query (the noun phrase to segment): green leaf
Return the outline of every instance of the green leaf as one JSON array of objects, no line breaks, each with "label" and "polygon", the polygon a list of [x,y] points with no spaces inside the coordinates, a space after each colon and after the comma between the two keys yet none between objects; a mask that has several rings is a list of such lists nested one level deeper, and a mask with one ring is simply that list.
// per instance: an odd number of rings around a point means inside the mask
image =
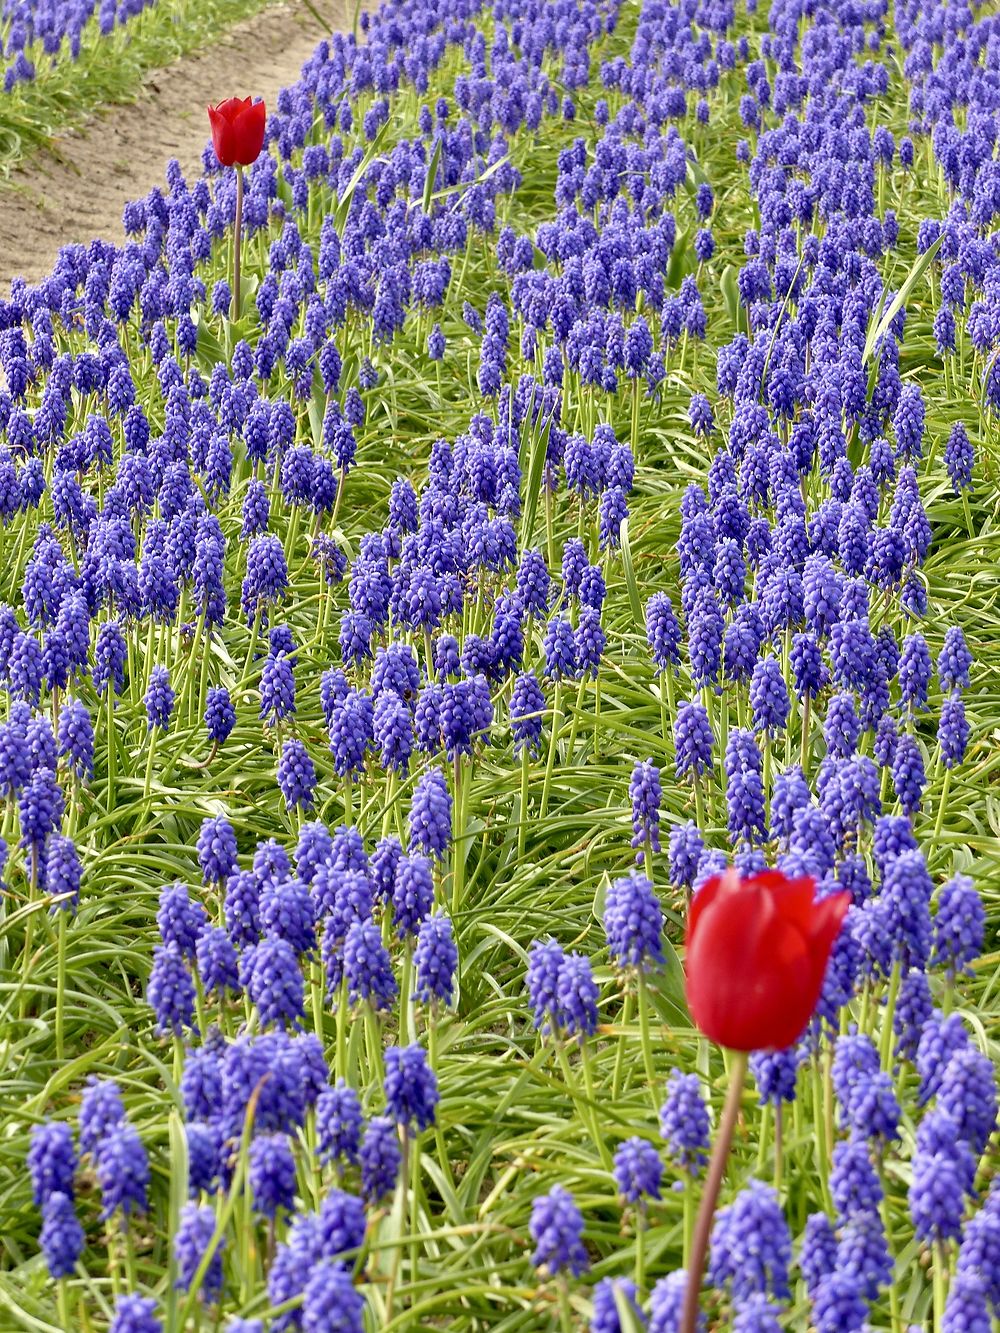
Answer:
[{"label": "green leaf", "polygon": [[436,139],[434,149],[428,168],[425,183],[423,198],[423,211],[425,215],[430,216],[434,197],[433,192],[443,148],[443,135],[439,134]]},{"label": "green leaf", "polygon": [[683,967],[671,941],[664,935],[663,942],[665,961],[662,967],[646,974],[646,989],[649,999],[662,1021],[669,1026],[691,1026],[691,1018],[686,1002]]},{"label": "green leaf", "polygon": [[198,318],[196,322],[197,326],[197,337],[195,355],[200,364],[210,370],[216,363],[229,361],[226,352],[219,339],[203,318]]},{"label": "green leaf", "polygon": [[686,174],[684,184],[689,194],[694,195],[700,185],[710,184],[709,179],[690,149],[688,153]]},{"label": "green leaf", "polygon": [[873,316],[866,339],[863,355],[864,363],[869,360],[877,346],[888,330],[893,320],[909,298],[917,284],[943,244],[944,236],[943,231],[934,243],[915,261],[898,292],[884,314],[879,318],[880,306]]},{"label": "green leaf", "polygon": [[621,522],[620,533],[620,541],[623,567],[630,604],[636,627],[644,625],[645,617],[635,575],[631,551],[629,533],[629,521],[627,518]]},{"label": "green leaf", "polygon": [[619,1327],[622,1333],[641,1333],[643,1326],[636,1317],[635,1308],[620,1286],[616,1284],[613,1290],[615,1304]]},{"label": "green leaf", "polygon": [[673,290],[679,289],[684,277],[694,270],[695,265],[691,248],[692,234],[690,229],[686,229],[677,235],[668,265],[665,280],[666,287]]},{"label": "green leaf", "polygon": [[348,217],[353,194],[375,159],[389,122],[384,120],[343,192],[339,197],[334,215],[335,223],[338,233],[342,234]]},{"label": "green leaf", "polygon": [[725,267],[719,283],[719,287],[723,297],[728,315],[735,325],[739,325],[740,308],[736,266],[730,264]]},{"label": "green leaf", "polygon": [[436,192],[430,197],[434,200],[440,200],[453,194],[467,190],[471,185],[485,182],[511,159],[508,152],[492,164],[472,181],[463,181]]},{"label": "green leaf", "polygon": [[595,891],[592,908],[593,914],[595,918],[598,922],[603,923],[607,889],[609,882],[606,874],[600,880]]},{"label": "green leaf", "polygon": [[537,426],[531,429],[527,489],[521,523],[521,540],[522,548],[527,549],[531,545],[541,489],[551,423],[551,418],[547,417],[539,430]]},{"label": "green leaf", "polygon": [[314,366],[313,373],[311,395],[308,407],[308,412],[314,447],[318,450],[322,448],[323,425],[326,409],[326,394],[317,362]]},{"label": "green leaf", "polygon": [[286,180],[283,173],[279,172],[277,178],[277,194],[279,198],[285,205],[288,210],[294,210],[294,201],[291,187]]}]

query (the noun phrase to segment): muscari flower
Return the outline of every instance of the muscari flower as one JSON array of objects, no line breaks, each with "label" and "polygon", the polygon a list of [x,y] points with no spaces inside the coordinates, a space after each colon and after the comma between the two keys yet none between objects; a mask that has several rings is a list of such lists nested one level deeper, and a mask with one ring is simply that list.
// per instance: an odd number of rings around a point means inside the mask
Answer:
[{"label": "muscari flower", "polygon": [[224,687],[211,687],[208,692],[204,720],[210,739],[214,745],[223,745],[235,727],[236,717],[228,690]]},{"label": "muscari flower", "polygon": [[157,1306],[155,1299],[129,1293],[118,1296],[108,1333],[162,1333],[162,1325],[156,1314]]},{"label": "muscari flower", "polygon": [[170,673],[166,666],[159,665],[152,667],[144,700],[147,716],[149,731],[155,728],[168,729],[175,700],[175,695],[170,683]]},{"label": "muscari flower", "polygon": [[934,942],[931,962],[936,965],[943,966],[952,980],[961,972],[968,971],[983,949],[985,922],[985,912],[982,901],[971,879],[964,875],[956,875],[942,887],[938,895],[936,914],[934,918]]},{"label": "muscari flower", "polygon": [[430,768],[419,780],[414,790],[409,817],[409,847],[411,852],[418,852],[438,860],[443,860],[451,841],[452,800],[446,779],[438,768]]},{"label": "muscari flower", "polygon": [[164,1035],[171,1032],[179,1036],[184,1028],[194,1026],[195,1003],[195,987],[180,947],[174,942],[154,949],[154,959],[147,989],[147,999],[155,1014],[157,1030]]},{"label": "muscari flower", "polygon": [[282,749],[277,768],[277,782],[288,810],[300,809],[307,812],[313,809],[317,778],[315,766],[303,743],[293,737],[283,741]]},{"label": "muscari flower", "polygon": [[666,1095],[659,1114],[661,1136],[666,1143],[668,1157],[678,1169],[697,1175],[705,1165],[710,1141],[710,1128],[707,1109],[698,1076],[694,1074],[684,1074],[674,1068],[668,1077]]},{"label": "muscari flower", "polygon": [[396,998],[398,990],[388,953],[382,944],[380,929],[371,921],[356,921],[347,929],[343,951],[343,967],[348,989],[348,998],[351,1005],[368,1000],[376,1010],[389,1009]]},{"label": "muscari flower", "polygon": [[84,1247],[85,1238],[83,1229],[76,1214],[72,1195],[53,1190],[42,1202],[42,1226],[39,1239],[50,1277],[57,1279],[71,1277]]},{"label": "muscari flower", "polygon": [[145,1213],[147,1209],[147,1192],[150,1172],[146,1152],[136,1129],[127,1120],[114,1125],[95,1150],[95,1162],[97,1178],[102,1196],[102,1219],[107,1219],[120,1210],[126,1218],[133,1212]]},{"label": "muscari flower", "polygon": [[454,992],[454,979],[458,961],[458,951],[454,941],[451,920],[442,913],[429,916],[420,925],[413,957],[415,972],[415,996],[421,1003],[431,1004],[436,1000],[448,1005],[452,1004]]},{"label": "muscari flower", "polygon": [[[661,791],[658,769],[649,760],[635,765],[629,784],[629,792],[632,802],[633,848],[642,848],[647,838],[654,853],[660,850],[659,832]],[[637,859],[642,864],[643,852],[640,850]]]},{"label": "muscari flower", "polygon": [[566,1271],[577,1277],[589,1267],[589,1260],[583,1242],[584,1221],[572,1196],[564,1187],[556,1185],[549,1194],[537,1196],[533,1201],[528,1231],[535,1246],[532,1256],[534,1266],[554,1275]]},{"label": "muscari flower", "polygon": [[249,1163],[249,1182],[255,1210],[268,1218],[275,1218],[280,1211],[293,1212],[295,1207],[296,1179],[295,1161],[289,1138],[285,1133],[256,1135],[250,1144]]},{"label": "muscari flower", "polygon": [[79,1116],[79,1129],[81,1152],[93,1154],[107,1133],[126,1118],[118,1085],[112,1080],[90,1076],[84,1088],[81,1098]]},{"label": "muscari flower", "polygon": [[611,959],[616,966],[643,968],[663,962],[662,938],[662,911],[650,880],[638,873],[611,882],[606,895],[603,918]]},{"label": "muscari flower", "polygon": [[428,1128],[433,1122],[439,1097],[436,1078],[427,1061],[426,1053],[418,1043],[405,1047],[391,1046],[385,1052],[385,1091],[388,1115],[410,1135]]},{"label": "muscari flower", "polygon": [[72,1199],[74,1192],[74,1180],[77,1162],[71,1127],[66,1122],[50,1121],[33,1126],[27,1158],[27,1165],[32,1184],[33,1198],[36,1205],[42,1206],[49,1196],[56,1192]]},{"label": "muscari flower", "polygon": [[261,940],[244,959],[246,966],[244,981],[249,998],[256,1007],[263,1026],[297,1027],[304,1013],[304,984],[296,953],[291,943],[282,938],[272,937]]},{"label": "muscari flower", "polygon": [[944,1111],[932,1111],[926,1116],[918,1131],[917,1146],[912,1159],[912,1181],[908,1195],[911,1216],[917,1238],[927,1244],[960,1238],[967,1196],[971,1190],[975,1172],[974,1160],[954,1121]]},{"label": "muscari flower", "polygon": [[359,1151],[362,1192],[367,1203],[376,1204],[396,1188],[402,1156],[395,1122],[388,1117],[373,1117],[366,1128]]},{"label": "muscari flower", "polygon": [[[205,1255],[213,1241],[216,1227],[215,1211],[211,1206],[188,1202],[182,1206],[178,1226],[173,1239],[173,1249],[178,1271],[177,1286],[186,1291],[190,1289]],[[222,1236],[215,1245],[212,1255],[201,1281],[200,1293],[209,1301],[216,1299],[221,1292],[223,1279],[222,1254],[226,1236]]]},{"label": "muscari flower", "polygon": [[757,1181],[751,1181],[734,1202],[716,1213],[711,1238],[709,1280],[715,1285],[728,1285],[737,1303],[756,1295],[769,1295],[780,1301],[787,1300],[790,1295],[788,1277],[791,1255],[791,1238],[776,1192],[772,1188]]},{"label": "muscari flower", "polygon": [[340,1078],[333,1088],[328,1088],[320,1094],[316,1107],[317,1151],[322,1161],[341,1159],[350,1164],[356,1164],[359,1159],[363,1118],[360,1101],[356,1092]]},{"label": "muscari flower", "polygon": [[628,1203],[637,1204],[648,1198],[659,1199],[663,1170],[663,1166],[655,1147],[643,1138],[631,1137],[619,1145],[614,1154],[613,1173],[618,1192],[622,1199]]}]

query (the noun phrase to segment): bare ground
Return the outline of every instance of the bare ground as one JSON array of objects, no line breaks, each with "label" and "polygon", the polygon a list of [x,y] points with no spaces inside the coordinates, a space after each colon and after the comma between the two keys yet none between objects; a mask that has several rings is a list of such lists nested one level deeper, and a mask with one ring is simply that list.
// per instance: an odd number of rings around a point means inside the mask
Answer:
[{"label": "bare ground", "polygon": [[121,242],[123,205],[163,182],[166,162],[177,157],[186,176],[199,174],[201,153],[209,135],[205,106],[231,96],[261,95],[270,105],[281,87],[291,85],[319,41],[331,31],[350,25],[353,9],[343,0],[315,0],[314,8],[329,20],[326,28],[301,0],[279,0],[245,21],[227,29],[210,49],[181,59],[151,74],[134,105],[109,108],[80,131],[60,136],[49,150],[33,155],[0,190],[0,292],[5,292],[11,279],[19,275],[34,283],[49,274],[61,245],[99,238]]}]

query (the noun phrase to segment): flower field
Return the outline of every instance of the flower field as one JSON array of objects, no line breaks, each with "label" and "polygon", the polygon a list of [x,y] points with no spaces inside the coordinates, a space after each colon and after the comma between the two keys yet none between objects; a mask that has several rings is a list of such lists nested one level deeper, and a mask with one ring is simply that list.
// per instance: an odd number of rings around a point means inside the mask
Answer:
[{"label": "flower field", "polygon": [[[198,180],[169,165],[163,187],[125,207],[123,244],[66,245],[49,279],[0,298],[0,853],[0,1330],[142,1333],[420,1330],[651,1333],[896,1330],[990,1333],[1000,1315],[1000,1194],[996,1188],[997,921],[1000,916],[996,447],[1000,394],[1000,18],[953,0],[777,0],[760,12],[752,0],[397,0],[323,42],[275,105],[220,101]],[[43,20],[70,41],[112,12],[54,4]],[[17,64],[20,7],[0,11],[3,59]],[[71,48],[52,73],[70,87],[80,65]]]}]

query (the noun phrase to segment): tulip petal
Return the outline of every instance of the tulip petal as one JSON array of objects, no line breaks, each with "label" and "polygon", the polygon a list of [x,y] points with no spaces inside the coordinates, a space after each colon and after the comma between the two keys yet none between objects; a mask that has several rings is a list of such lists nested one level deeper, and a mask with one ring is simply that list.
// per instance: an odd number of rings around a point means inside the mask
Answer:
[{"label": "tulip petal", "polygon": [[720,895],[740,890],[742,886],[739,875],[734,867],[730,867],[723,874],[714,876],[707,880],[694,896],[689,909],[686,934],[689,941],[693,934],[700,916]]},{"label": "tulip petal", "polygon": [[814,1011],[824,979],[829,953],[846,911],[848,895],[837,894],[816,904],[812,879],[789,879],[775,871],[739,881],[733,872],[709,882],[703,891],[708,894],[698,913],[691,916],[686,964],[688,1004],[699,1028],[718,1043],[739,1050],[782,1049],[792,1044],[802,1033]]},{"label": "tulip petal", "polygon": [[233,123],[252,101],[249,97],[243,99],[234,97],[225,100],[217,105],[216,110],[228,123]]},{"label": "tulip petal", "polygon": [[233,124],[237,145],[237,163],[246,166],[251,165],[260,154],[263,145],[266,113],[264,103],[249,104],[251,99],[247,99],[248,105],[244,106]]},{"label": "tulip petal", "polygon": [[795,921],[804,935],[810,934],[815,902],[815,879],[810,876],[790,878],[778,871],[766,871],[753,876],[748,882],[756,884],[767,891],[774,899],[781,915],[785,920]]},{"label": "tulip petal", "polygon": [[232,166],[235,162],[235,142],[229,121],[219,108],[208,106],[208,114],[211,128],[213,147],[217,158],[222,166]]}]

